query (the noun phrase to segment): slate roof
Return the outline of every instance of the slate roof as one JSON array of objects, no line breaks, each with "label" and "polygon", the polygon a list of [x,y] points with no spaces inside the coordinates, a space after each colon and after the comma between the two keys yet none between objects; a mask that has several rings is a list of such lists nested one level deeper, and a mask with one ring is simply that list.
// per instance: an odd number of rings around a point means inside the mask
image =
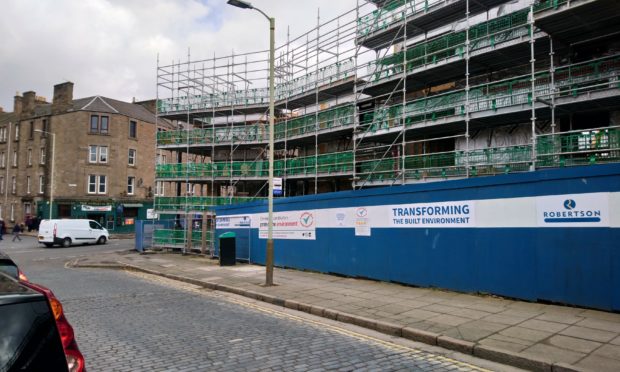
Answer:
[{"label": "slate roof", "polygon": [[[148,110],[143,105],[125,102],[101,96],[94,96],[83,98],[72,100],[72,107],[67,110],[67,112],[83,111],[114,114],[118,114],[150,123],[155,123],[156,115]],[[52,103],[40,103],[35,106],[33,117],[50,116],[52,113]],[[0,113],[0,123],[16,120],[14,113]],[[171,123],[167,119],[160,118],[157,123],[162,126],[166,126],[170,127]],[[12,115],[11,118],[2,119],[8,115]]]},{"label": "slate roof", "polygon": [[[124,115],[131,118],[136,119],[150,123],[155,123],[155,114],[151,112],[141,105],[136,103],[125,102],[110,98],[98,96],[74,99],[72,102],[72,107],[67,110],[67,112],[84,111]],[[34,117],[49,116],[52,114],[52,103],[37,103],[34,109]],[[12,112],[0,113],[0,123],[16,120]],[[164,127],[172,127],[170,121],[160,117],[158,124]],[[7,115],[11,115],[10,119]]]},{"label": "slate roof", "polygon": [[16,115],[14,113],[10,112],[4,112],[0,113],[0,124],[5,124],[9,122],[16,122],[18,119]]},{"label": "slate roof", "polygon": [[146,122],[155,123],[155,114],[149,111],[144,107],[138,104],[129,103],[109,98],[98,96],[89,97],[73,100],[73,111],[88,111],[115,114],[120,114]]}]

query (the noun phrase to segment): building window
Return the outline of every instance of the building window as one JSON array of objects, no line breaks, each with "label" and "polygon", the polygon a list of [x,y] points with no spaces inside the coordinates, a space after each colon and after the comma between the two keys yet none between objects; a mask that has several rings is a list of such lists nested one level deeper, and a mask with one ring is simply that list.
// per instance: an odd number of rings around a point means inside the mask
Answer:
[{"label": "building window", "polygon": [[89,147],[89,162],[92,163],[107,163],[108,153],[108,147],[106,146],[100,146],[92,145],[90,146]]},{"label": "building window", "polygon": [[89,146],[89,162],[91,163],[95,163],[97,162],[97,158],[98,146]]},{"label": "building window", "polygon": [[107,163],[108,153],[108,147],[106,146],[100,146],[99,149],[99,162],[102,163]]},{"label": "building window", "polygon": [[13,167],[17,167],[18,158],[18,154],[17,151],[14,151],[13,154],[13,159],[12,163]]},{"label": "building window", "polygon": [[[42,121],[42,125],[43,129],[42,127],[43,132],[47,132],[48,130],[48,121],[47,119],[43,119]],[[46,133],[41,133],[42,135]]]},{"label": "building window", "polygon": [[15,221],[14,210],[15,210],[14,205],[12,202],[11,206],[10,215],[10,219],[11,221]]},{"label": "building window", "polygon": [[97,176],[95,175],[89,175],[88,182],[88,193],[92,194],[96,193],[96,182]]},{"label": "building window", "polygon": [[39,175],[39,193],[42,194],[44,193],[44,186],[45,188],[44,181],[44,177],[43,175]]},{"label": "building window", "polygon": [[6,155],[3,151],[1,154],[0,152],[0,167],[4,168],[6,165]]},{"label": "building window", "polygon": [[129,149],[128,152],[128,165],[133,166],[137,165],[136,164],[137,152],[137,150],[133,149]]},{"label": "building window", "polygon": [[191,196],[193,196],[195,193],[195,184],[187,183],[186,186],[186,195]]},{"label": "building window", "polygon": [[105,194],[106,192],[106,177],[105,175],[101,175],[99,176],[98,189],[98,193],[101,194]]},{"label": "building window", "polygon": [[1,142],[5,142],[6,140],[6,127],[2,127],[1,129],[0,127],[0,140]]},{"label": "building window", "polygon": [[129,122],[129,137],[132,138],[137,138],[137,122],[132,120],[132,121]]},{"label": "building window", "polygon": [[34,121],[30,121],[29,132],[29,139],[31,139],[31,141],[34,137],[34,133],[35,125]]},{"label": "building window", "polygon": [[13,176],[11,182],[11,190],[13,191],[11,191],[14,195],[16,192],[16,178],[17,177]]},{"label": "building window", "polygon": [[99,116],[95,115],[91,115],[90,126],[90,133],[98,133],[99,131]]},{"label": "building window", "polygon": [[166,164],[166,162],[167,158],[165,154],[158,154],[156,158],[157,164]]},{"label": "building window", "polygon": [[2,195],[5,191],[5,186],[4,177],[0,177],[0,192]]},{"label": "building window", "polygon": [[15,141],[18,141],[19,139],[19,124],[16,124],[15,127]]},{"label": "building window", "polygon": [[46,160],[46,151],[45,147],[42,147],[40,150],[40,164],[45,164]]},{"label": "building window", "polygon": [[26,216],[31,215],[32,213],[31,207],[31,203],[24,203],[24,211]]},{"label": "building window", "polygon": [[100,133],[105,134],[107,134],[109,130],[109,117],[107,116],[101,116],[100,123],[101,121],[100,129]]},{"label": "building window", "polygon": [[27,176],[27,185],[26,190],[29,195],[31,192],[31,177],[29,176]]},{"label": "building window", "polygon": [[33,165],[32,164],[32,149],[28,149],[27,156],[28,167],[29,166]]},{"label": "building window", "polygon": [[135,177],[128,177],[127,186],[127,194],[130,195],[134,195],[135,185]]},{"label": "building window", "polygon": [[104,175],[89,175],[88,178],[88,193],[91,194],[105,194],[106,192],[106,176]]},{"label": "building window", "polygon": [[109,117],[105,116],[91,115],[90,122],[90,133],[95,134],[108,134],[109,130]]},{"label": "building window", "polygon": [[165,187],[163,182],[162,181],[158,181],[156,182],[155,195],[158,196],[164,196],[165,192]]}]

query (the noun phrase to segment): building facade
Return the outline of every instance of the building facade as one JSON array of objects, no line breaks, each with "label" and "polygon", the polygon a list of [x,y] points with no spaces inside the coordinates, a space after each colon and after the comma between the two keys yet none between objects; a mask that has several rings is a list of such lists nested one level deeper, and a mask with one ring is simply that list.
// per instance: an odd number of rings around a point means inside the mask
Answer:
[{"label": "building facade", "polygon": [[144,219],[155,192],[154,172],[156,151],[153,147],[156,135],[155,114],[147,108],[154,109],[154,102],[129,103],[99,96],[73,99],[73,82],[54,85],[54,95],[51,103],[31,92],[15,96],[13,112],[0,114],[0,216],[10,224],[23,222],[31,218],[87,218],[96,220],[114,232],[132,231],[135,219]]},{"label": "building facade", "polygon": [[[282,195],[289,196],[485,176],[579,165],[593,165],[620,161],[620,46],[617,35],[620,30],[620,2],[603,0],[524,0],[516,1],[494,0],[377,0],[359,1],[351,11],[334,18],[318,13],[316,28],[296,38],[288,38],[276,49],[275,176],[282,179]],[[155,209],[161,212],[195,214],[212,206],[267,196],[268,168],[268,53],[262,51],[158,66],[158,116],[177,121],[178,129],[159,133],[156,143],[160,151],[174,151],[168,162],[157,166],[156,179],[169,185],[176,196],[155,198]]]}]

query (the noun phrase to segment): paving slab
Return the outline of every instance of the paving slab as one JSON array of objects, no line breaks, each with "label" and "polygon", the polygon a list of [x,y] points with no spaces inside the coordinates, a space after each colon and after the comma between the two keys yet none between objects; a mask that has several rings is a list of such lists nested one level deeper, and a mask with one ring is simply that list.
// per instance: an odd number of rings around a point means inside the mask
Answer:
[{"label": "paving slab", "polygon": [[80,259],[76,266],[93,267],[126,267],[164,276],[213,289],[216,282],[220,289],[322,316],[361,325],[393,335],[415,339],[419,341],[453,347],[465,352],[501,359],[519,366],[530,365],[550,369],[553,363],[557,363],[557,370],[576,368],[594,371],[620,371],[620,314],[595,310],[527,302],[495,297],[461,293],[352,278],[345,278],[319,273],[276,268],[273,276],[277,286],[264,288],[264,267],[244,264],[221,268],[216,261],[202,257],[163,253],[152,255],[122,252],[104,254]]},{"label": "paving slab", "polygon": [[596,355],[590,355],[575,363],[576,367],[582,368],[589,371],[604,372],[617,372],[620,370],[620,366],[616,360]]},{"label": "paving slab", "polygon": [[554,312],[545,313],[536,317],[535,319],[539,320],[552,322],[559,323],[569,324],[571,325],[583,320],[584,318],[580,316],[576,315],[562,313]]},{"label": "paving slab", "polygon": [[437,313],[434,312],[421,309],[413,309],[406,312],[399,314],[406,316],[422,320],[429,319],[429,318],[437,316]]},{"label": "paving slab", "polygon": [[504,324],[509,325],[515,325],[523,322],[530,318],[530,316],[516,315],[511,314],[506,312],[499,313],[486,316],[482,319],[487,321]]},{"label": "paving slab", "polygon": [[602,343],[586,340],[578,338],[560,335],[556,335],[551,337],[547,340],[548,344],[561,348],[585,353],[589,353],[598,348],[602,345]]},{"label": "paving slab", "polygon": [[522,353],[526,355],[532,355],[532,356],[551,361],[561,360],[571,364],[576,362],[582,359],[587,354],[560,348],[549,345],[545,345],[539,343],[532,346],[524,350]]},{"label": "paving slab", "polygon": [[501,331],[499,333],[505,336],[511,337],[515,338],[534,342],[538,342],[550,337],[554,333],[544,331],[532,330],[532,329],[515,326],[516,327],[511,327]]},{"label": "paving slab", "polygon": [[618,333],[620,333],[620,318],[616,321],[604,320],[600,319],[587,318],[575,324],[578,326],[585,327],[595,329],[607,331]]},{"label": "paving slab", "polygon": [[447,314],[443,314],[427,319],[430,322],[434,322],[443,325],[453,326],[457,326],[461,325],[470,321],[470,319]]},{"label": "paving slab", "polygon": [[484,320],[473,320],[463,325],[463,326],[479,328],[487,331],[491,331],[492,333],[496,333],[504,329],[508,328],[508,326],[504,324],[497,323],[491,322]]},{"label": "paving slab", "polygon": [[615,345],[611,345],[607,344],[609,345],[604,345],[599,348],[595,351],[594,351],[593,355],[609,358],[617,360],[619,364],[618,365],[620,368],[620,346]]},{"label": "paving slab", "polygon": [[553,333],[557,333],[569,327],[568,325],[560,323],[551,322],[533,319],[531,319],[523,322],[518,325],[521,327],[537,330],[545,331]]},{"label": "paving slab", "polygon": [[525,340],[507,336],[498,333],[490,336],[487,339],[514,343],[523,346],[523,350],[524,349],[531,346],[536,343],[533,341]]},{"label": "paving slab", "polygon": [[516,343],[503,340],[499,340],[492,338],[488,337],[478,341],[478,344],[492,347],[498,349],[505,350],[518,353],[522,351],[529,346]]},{"label": "paving slab", "polygon": [[454,338],[463,340],[468,341],[478,341],[487,337],[496,332],[492,330],[487,330],[473,326],[471,326],[467,323],[454,328],[451,328],[442,333],[444,335],[449,336]]},{"label": "paving slab", "polygon": [[582,315],[586,318],[605,320],[613,322],[620,322],[620,314],[618,313],[612,313],[595,310],[587,309],[589,310],[585,310],[580,314]]},{"label": "paving slab", "polygon": [[558,333],[563,335],[572,336],[578,338],[595,341],[602,342],[608,342],[615,338],[617,335],[616,333],[607,331],[577,326],[571,326]]}]

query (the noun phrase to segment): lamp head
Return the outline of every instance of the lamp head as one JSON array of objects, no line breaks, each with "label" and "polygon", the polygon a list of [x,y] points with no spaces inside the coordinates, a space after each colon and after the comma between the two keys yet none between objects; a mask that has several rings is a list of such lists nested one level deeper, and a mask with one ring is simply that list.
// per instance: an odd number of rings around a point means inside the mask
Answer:
[{"label": "lamp head", "polygon": [[230,5],[244,9],[253,9],[253,6],[249,2],[241,0],[229,0],[226,2]]}]

